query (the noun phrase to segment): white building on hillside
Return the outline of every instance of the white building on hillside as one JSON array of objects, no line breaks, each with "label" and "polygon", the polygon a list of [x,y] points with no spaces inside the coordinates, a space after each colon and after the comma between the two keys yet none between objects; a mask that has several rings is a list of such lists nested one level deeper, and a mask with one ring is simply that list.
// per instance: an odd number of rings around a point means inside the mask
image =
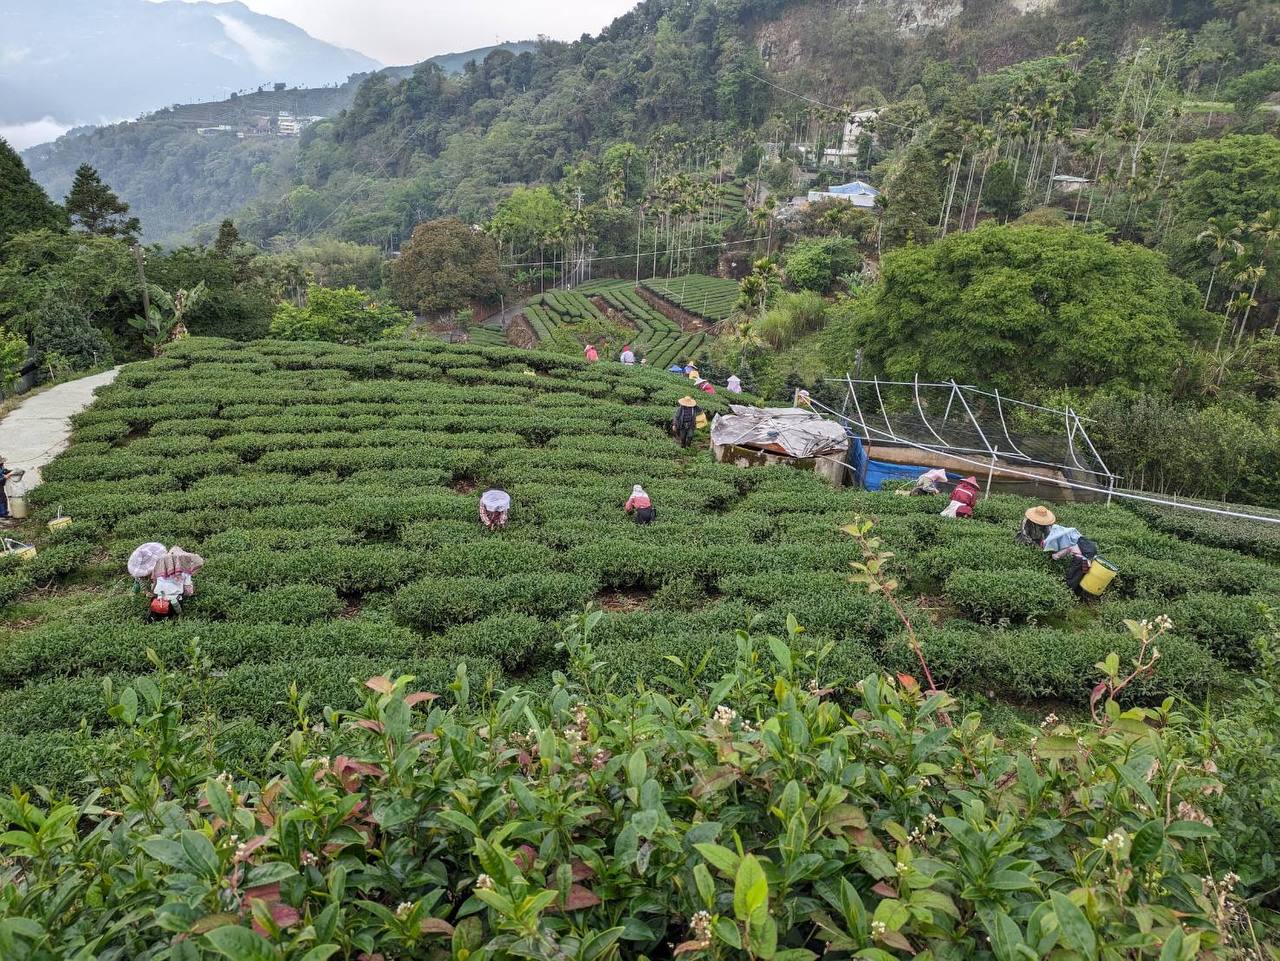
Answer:
[{"label": "white building on hillside", "polygon": [[844,126],[841,145],[837,148],[829,148],[824,151],[824,163],[835,165],[852,165],[858,163],[858,145],[867,125],[878,117],[880,109],[870,109],[853,113],[846,121]]},{"label": "white building on hillside", "polygon": [[276,126],[277,132],[280,136],[298,136],[305,128],[325,118],[317,116],[296,117],[290,113],[280,112],[277,116]]}]

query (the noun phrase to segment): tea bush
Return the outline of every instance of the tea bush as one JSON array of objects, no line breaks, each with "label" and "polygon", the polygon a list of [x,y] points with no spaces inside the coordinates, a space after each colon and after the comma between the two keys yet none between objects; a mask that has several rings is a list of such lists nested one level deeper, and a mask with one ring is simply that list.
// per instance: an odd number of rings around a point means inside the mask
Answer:
[{"label": "tea bush", "polygon": [[[32,495],[35,531],[59,508],[76,520],[67,534],[41,538],[39,559],[29,565],[0,561],[0,604],[30,601],[0,626],[0,682],[10,694],[0,715],[0,737],[31,738],[28,722],[60,746],[87,720],[94,753],[109,749],[105,716],[91,701],[105,678],[142,685],[155,668],[147,652],[170,662],[197,638],[217,678],[201,707],[264,737],[294,721],[289,684],[324,693],[299,711],[314,721],[356,668],[376,674],[413,661],[472,662],[476,673],[550,692],[566,658],[553,647],[557,619],[595,602],[615,610],[600,628],[600,673],[625,685],[717,676],[733,666],[736,631],[754,619],[761,630],[783,631],[789,611],[802,619],[815,646],[832,646],[827,665],[832,678],[855,680],[886,666],[916,673],[894,604],[847,580],[862,550],[839,529],[857,514],[876,517],[904,612],[919,625],[948,685],[1018,701],[1086,698],[1092,665],[1106,648],[1132,653],[1123,619],[1169,613],[1180,625],[1163,641],[1163,669],[1134,689],[1144,699],[1210,689],[1226,666],[1246,669],[1255,621],[1245,608],[1251,599],[1280,595],[1276,563],[1243,540],[1230,544],[1158,529],[1126,508],[1072,504],[1062,518],[1096,539],[1122,572],[1102,605],[1065,600],[1061,565],[1012,539],[1026,501],[1001,495],[981,502],[971,521],[941,519],[942,500],[830,489],[813,475],[783,468],[741,469],[677,447],[668,422],[688,382],[663,371],[584,362],[576,356],[406,340],[357,347],[283,342],[234,343],[191,338],[168,347],[163,358],[129,366],[75,422],[73,441]],[[148,624],[123,568],[130,551],[150,539],[180,544],[208,559],[180,622]],[[477,523],[477,499],[488,486],[503,486],[514,498],[509,526],[491,535]],[[636,482],[656,498],[658,521],[638,528],[621,509]],[[29,741],[13,742],[22,762],[9,770],[39,773],[39,754]],[[68,759],[50,750],[47,770],[63,778]],[[712,415],[727,409],[722,394],[700,400]],[[1014,625],[1002,633],[973,628],[983,619]],[[75,585],[62,607],[44,592]],[[58,783],[82,793],[86,783],[73,778]]]},{"label": "tea bush", "polygon": [[947,597],[955,606],[975,620],[986,623],[1002,620],[1041,622],[1060,616],[1074,605],[1075,599],[1061,578],[1036,570],[957,570],[946,579],[944,590]]},{"label": "tea bush", "polygon": [[[598,673],[594,615],[566,634],[567,672],[538,694],[517,687],[486,692],[466,668],[449,677],[422,661],[419,676],[372,675],[339,691],[321,726],[299,717],[266,777],[244,777],[239,766],[271,729],[249,724],[231,732],[196,709],[208,683],[197,648],[188,670],[158,669],[153,679],[108,690],[105,702],[118,730],[111,742],[64,746],[93,754],[104,789],[81,802],[21,793],[0,800],[0,930],[12,961],[60,957],[306,960],[336,957],[571,958],[622,961],[682,956],[813,961],[827,952],[870,959],[1072,957],[1185,958],[1229,957],[1232,943],[1257,956],[1261,953],[1202,806],[1220,787],[1177,713],[1128,708],[1107,697],[1094,724],[1048,723],[1030,752],[1005,745],[977,716],[957,717],[951,699],[870,673],[845,693],[857,710],[842,710],[829,687],[824,653],[791,621],[783,638],[737,634],[728,672],[667,693],[611,687]],[[8,737],[7,764],[24,764],[23,743]]]}]

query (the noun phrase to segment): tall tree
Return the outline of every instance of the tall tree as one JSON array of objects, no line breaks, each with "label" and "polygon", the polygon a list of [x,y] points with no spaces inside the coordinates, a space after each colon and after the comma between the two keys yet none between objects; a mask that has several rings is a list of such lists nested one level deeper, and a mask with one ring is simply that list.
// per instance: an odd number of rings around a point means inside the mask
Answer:
[{"label": "tall tree", "polygon": [[1007,160],[1000,160],[991,165],[984,187],[982,198],[983,204],[1004,221],[1017,214],[1021,208],[1023,197],[1022,186],[1013,174],[1012,169]]},{"label": "tall tree", "polygon": [[71,219],[73,226],[89,234],[117,238],[134,243],[141,230],[139,218],[127,216],[131,207],[119,198],[111,188],[103,182],[97,171],[88,164],[82,164],[77,170],[71,190],[66,199],[66,210]]},{"label": "tall tree", "polygon": [[222,220],[214,246],[215,251],[222,256],[229,256],[240,241],[239,231],[231,218]]},{"label": "tall tree", "polygon": [[496,244],[492,238],[455,218],[420,223],[390,269],[390,287],[396,301],[404,308],[426,314],[463,309],[475,302],[496,300],[502,289],[502,277]]},{"label": "tall tree", "polygon": [[1124,390],[1169,388],[1194,341],[1209,332],[1195,287],[1170,273],[1164,258],[1148,249],[1072,229],[988,224],[968,233],[954,234],[927,246],[911,246],[886,254],[882,263],[882,283],[837,310],[825,333],[829,369],[853,370],[860,350],[869,369],[897,380],[926,379],[976,383],[1024,394],[1050,387],[1112,387]]},{"label": "tall tree", "polygon": [[4,139],[0,138],[0,201],[0,246],[19,233],[45,228],[62,230],[66,223],[66,216],[62,209],[51,201],[40,186],[34,181],[21,157]]}]

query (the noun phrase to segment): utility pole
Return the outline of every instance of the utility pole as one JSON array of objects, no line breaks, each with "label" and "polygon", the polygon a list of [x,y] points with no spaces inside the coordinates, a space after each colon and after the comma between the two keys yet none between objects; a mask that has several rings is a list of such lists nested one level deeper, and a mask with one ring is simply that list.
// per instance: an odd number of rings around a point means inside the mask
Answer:
[{"label": "utility pole", "polygon": [[137,263],[143,304],[143,317],[148,320],[150,316],[150,304],[148,287],[145,272],[145,252],[141,245],[135,244],[133,248],[133,252]]},{"label": "utility pole", "polygon": [[[568,286],[575,287],[583,281],[585,274],[585,234],[577,239],[578,247],[575,251],[575,263],[572,281]],[[584,194],[580,186],[575,189],[576,212],[579,216],[575,220],[575,228],[580,229],[582,225],[581,212],[584,199]]]}]

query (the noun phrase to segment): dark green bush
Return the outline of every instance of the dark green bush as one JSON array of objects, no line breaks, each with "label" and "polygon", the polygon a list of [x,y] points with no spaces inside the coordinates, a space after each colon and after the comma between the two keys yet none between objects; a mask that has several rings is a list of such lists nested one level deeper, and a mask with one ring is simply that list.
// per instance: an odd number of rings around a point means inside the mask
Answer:
[{"label": "dark green bush", "polygon": [[299,584],[288,584],[280,587],[268,587],[246,595],[234,611],[233,617],[238,620],[252,623],[259,622],[277,622],[291,624],[304,624],[325,620],[334,616],[342,610],[344,604],[331,588],[317,585]]},{"label": "dark green bush", "polygon": [[558,632],[555,625],[524,614],[512,613],[495,615],[449,629],[440,640],[436,653],[451,657],[467,657],[478,656],[496,661],[509,674],[519,674],[534,668],[545,668],[550,665]]},{"label": "dark green bush", "polygon": [[957,570],[945,580],[944,591],[949,601],[972,618],[986,624],[1001,620],[1041,622],[1061,616],[1077,602],[1062,578],[1037,570]]},{"label": "dark green bush", "polygon": [[[1112,651],[1120,653],[1122,665],[1130,663],[1139,646],[1128,632],[1047,630],[1042,628],[1002,630],[955,626],[923,631],[923,648],[936,682],[941,686],[970,689],[1017,700],[1052,698],[1085,705],[1098,675],[1094,665]],[[1161,657],[1154,674],[1132,685],[1129,696],[1150,704],[1174,693],[1198,699],[1223,676],[1220,665],[1197,643],[1170,635],[1160,638]],[[892,639],[883,648],[886,667],[919,676],[919,664],[903,636]]]}]

